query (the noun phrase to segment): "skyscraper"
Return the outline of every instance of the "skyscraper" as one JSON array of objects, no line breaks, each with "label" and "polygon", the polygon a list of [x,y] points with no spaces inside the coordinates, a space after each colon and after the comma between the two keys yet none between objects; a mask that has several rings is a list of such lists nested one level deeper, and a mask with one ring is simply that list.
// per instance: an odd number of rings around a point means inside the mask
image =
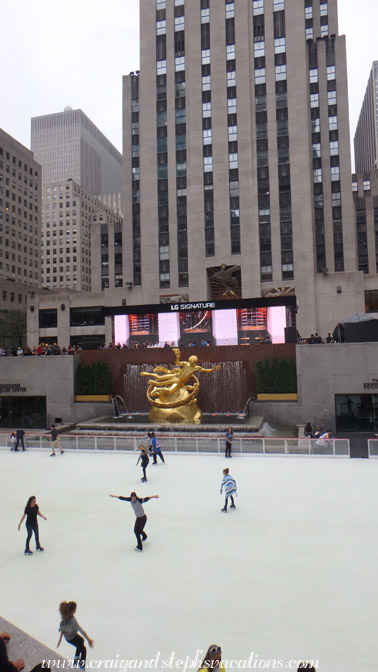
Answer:
[{"label": "skyscraper", "polygon": [[378,126],[377,122],[378,116],[378,103],[377,99],[378,93],[378,61],[374,61],[371,70],[358,122],[354,139],[355,159],[355,167],[357,173],[365,171],[366,172],[378,168]]},{"label": "skyscraper", "polygon": [[122,177],[122,155],[80,109],[76,110],[67,107],[63,112],[31,118],[31,147],[37,160],[42,166],[42,173],[43,184],[60,182],[71,178],[86,191],[95,196],[121,193]]},{"label": "skyscraper", "polygon": [[41,231],[41,166],[35,161],[32,152],[0,128],[0,309],[25,309],[27,293],[41,286],[41,247],[40,243]]},{"label": "skyscraper", "polygon": [[[182,294],[193,300],[219,298],[219,283],[228,284],[231,295],[242,298],[296,293],[299,305],[299,329],[320,331],[329,325],[329,313],[340,320],[346,309],[360,310],[363,305],[363,293],[359,292],[351,185],[345,37],[338,35],[337,0],[155,0],[155,12],[151,11],[152,0],[141,0],[140,72],[124,77],[124,168],[123,205],[131,248],[125,255],[128,279],[133,282],[132,302],[155,303]],[[352,290],[347,309],[341,293],[335,290],[345,281]]]}]

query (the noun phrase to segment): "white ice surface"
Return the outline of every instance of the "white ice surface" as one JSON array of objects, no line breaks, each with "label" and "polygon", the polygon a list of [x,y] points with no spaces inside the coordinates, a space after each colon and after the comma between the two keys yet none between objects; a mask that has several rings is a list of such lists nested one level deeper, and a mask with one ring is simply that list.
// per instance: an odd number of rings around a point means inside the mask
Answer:
[{"label": "white ice surface", "polygon": [[[163,669],[163,660],[175,654],[171,667],[214,642],[222,645],[224,658],[247,661],[253,651],[255,661],[301,659],[319,660],[320,672],[372,672],[377,669],[378,575],[378,461],[316,458],[236,457],[229,461],[217,455],[167,455],[167,465],[148,466],[148,484],[141,484],[135,454],[66,454],[51,459],[46,452],[13,453],[0,450],[1,615],[54,649],[57,643],[59,619],[58,605],[61,600],[78,601],[78,621],[96,642],[87,660],[121,659],[132,660],[159,659],[157,669]],[[40,520],[40,538],[46,552],[24,557],[25,529],[16,530],[28,497],[33,494],[48,521]],[[159,493],[160,499],[146,502],[148,540],[142,553],[135,552],[134,515],[129,503],[109,498],[109,493],[128,495],[134,488],[141,497]],[[222,514],[223,498],[218,494],[223,469],[227,464],[238,485],[237,510]],[[74,649],[63,641],[58,653],[71,658]]]}]

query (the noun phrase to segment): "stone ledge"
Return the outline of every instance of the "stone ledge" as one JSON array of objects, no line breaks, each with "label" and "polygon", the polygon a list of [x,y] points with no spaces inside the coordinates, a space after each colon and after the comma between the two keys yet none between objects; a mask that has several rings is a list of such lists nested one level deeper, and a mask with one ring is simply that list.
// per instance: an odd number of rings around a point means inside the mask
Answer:
[{"label": "stone ledge", "polygon": [[23,659],[25,663],[24,672],[29,672],[35,666],[44,660],[67,661],[67,660],[13,624],[0,616],[0,632],[8,632],[11,637],[10,641],[7,645],[8,656],[10,660],[15,660],[19,658]]}]

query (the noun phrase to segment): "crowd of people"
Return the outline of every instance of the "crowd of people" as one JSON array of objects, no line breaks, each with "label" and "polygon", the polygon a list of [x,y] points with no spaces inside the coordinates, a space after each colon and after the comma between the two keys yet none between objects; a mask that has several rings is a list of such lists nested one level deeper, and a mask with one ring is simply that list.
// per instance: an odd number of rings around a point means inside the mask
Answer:
[{"label": "crowd of people", "polygon": [[336,342],[331,333],[329,331],[325,340],[317,333],[311,334],[309,338],[302,338],[300,334],[297,330],[297,343],[308,344],[325,344],[323,343],[330,344],[335,344]]},{"label": "crowd of people", "polygon": [[50,344],[42,343],[37,346],[33,346],[32,349],[28,344],[24,347],[20,346],[17,348],[12,348],[0,347],[0,357],[9,356],[40,356],[63,355],[73,355],[76,353],[81,351],[81,347],[78,345],[70,345],[67,347],[61,347],[56,343]]},{"label": "crowd of people", "polygon": [[[37,356],[60,355],[74,355],[82,350],[81,345],[72,345],[62,347],[55,343],[41,343],[37,346],[30,347],[29,345],[8,348],[0,345],[0,357],[5,356]],[[209,347],[212,345],[211,341],[201,337],[198,343],[196,340],[188,340],[185,344],[181,339],[178,343],[165,341],[165,343],[157,341],[156,342],[131,340],[129,344],[117,342],[117,343],[110,342],[101,344],[98,348],[92,347],[89,349],[112,350],[129,350],[157,348],[169,349],[176,347],[182,348],[187,347]],[[325,340],[316,333],[307,338],[303,338],[297,330],[297,343],[306,344],[321,344],[325,343],[330,344],[337,343],[329,332]],[[253,345],[270,344],[272,343],[271,337],[259,334],[254,340]]]}]

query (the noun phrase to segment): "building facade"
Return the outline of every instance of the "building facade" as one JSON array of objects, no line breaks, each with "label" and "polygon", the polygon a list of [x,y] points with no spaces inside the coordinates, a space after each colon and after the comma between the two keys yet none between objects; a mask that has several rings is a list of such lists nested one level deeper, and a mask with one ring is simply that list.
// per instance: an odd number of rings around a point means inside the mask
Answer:
[{"label": "building facade", "polygon": [[354,174],[352,183],[354,202],[357,242],[358,270],[364,272],[365,312],[378,312],[378,171],[374,170],[367,173]]},{"label": "building facade", "polygon": [[377,123],[378,113],[378,104],[377,100],[378,88],[378,61],[374,61],[372,67],[369,78],[354,138],[355,162],[355,169],[357,173],[372,170],[378,168],[378,127]]},{"label": "building facade", "polygon": [[0,128],[0,310],[25,310],[28,292],[41,286],[41,192],[42,188],[41,167],[35,160],[32,152]]},{"label": "building facade", "polygon": [[35,117],[31,119],[31,147],[37,161],[42,165],[43,179],[43,184],[60,182],[71,178],[86,191],[94,196],[113,194],[117,195],[121,192],[122,184],[122,155],[84,113],[80,109],[74,110],[68,107],[63,112]]},{"label": "building facade", "polygon": [[43,185],[42,222],[42,286],[49,289],[71,289],[84,292],[99,291],[108,287],[123,286],[122,239],[122,216],[116,213],[101,201],[90,194],[71,179]]},{"label": "building facade", "polygon": [[191,300],[236,297],[276,296],[287,292],[298,296],[298,330],[326,332],[330,312],[336,320],[363,308],[363,292],[356,262],[356,245],[352,205],[345,36],[338,36],[337,2],[313,0],[245,0],[234,2],[227,0],[155,0],[155,12],[151,12],[151,0],[141,0],[140,72],[124,77],[124,165],[123,206],[130,249],[126,252],[128,281],[133,283],[132,302],[141,304],[169,300],[171,296],[183,295]]}]

